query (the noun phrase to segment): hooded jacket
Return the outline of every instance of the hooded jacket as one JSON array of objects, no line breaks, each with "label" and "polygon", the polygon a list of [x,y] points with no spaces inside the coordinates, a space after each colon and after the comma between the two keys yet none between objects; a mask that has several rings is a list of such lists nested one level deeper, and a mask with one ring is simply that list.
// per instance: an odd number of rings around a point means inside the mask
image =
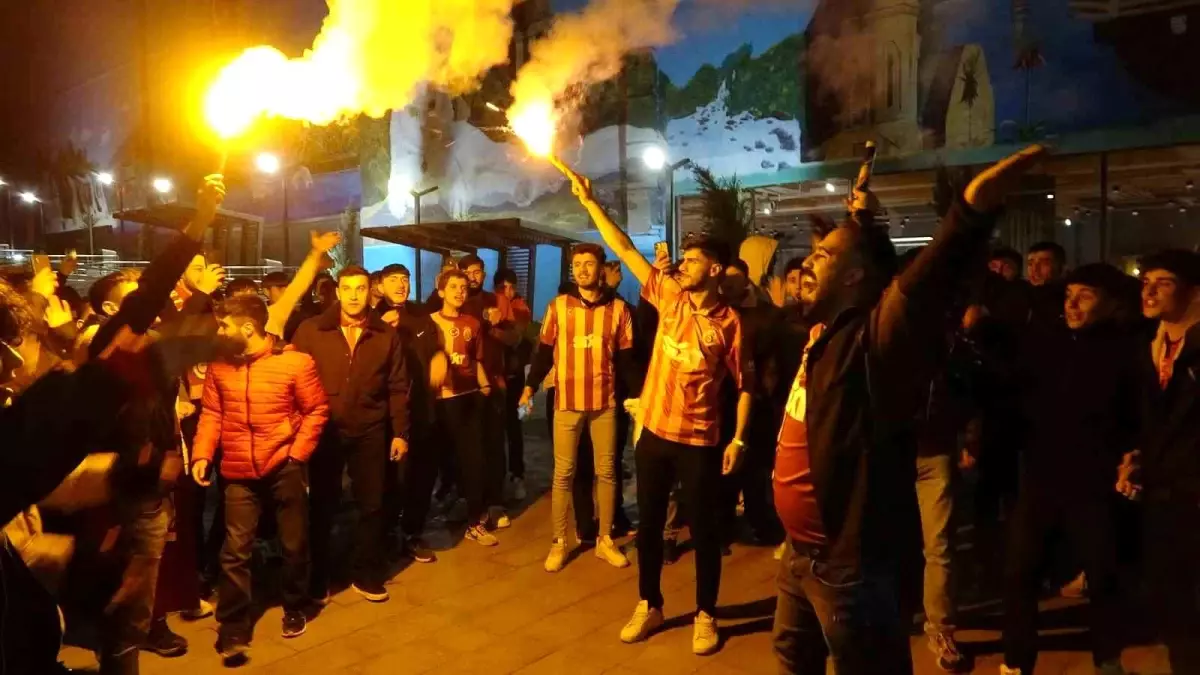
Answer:
[{"label": "hooded jacket", "polygon": [[1192,515],[1200,515],[1200,323],[1187,332],[1165,389],[1159,385],[1159,372],[1152,355],[1159,352],[1165,335],[1161,328],[1152,343],[1141,347],[1139,361],[1142,385],[1140,450],[1145,499],[1149,503],[1169,502],[1190,507]]}]

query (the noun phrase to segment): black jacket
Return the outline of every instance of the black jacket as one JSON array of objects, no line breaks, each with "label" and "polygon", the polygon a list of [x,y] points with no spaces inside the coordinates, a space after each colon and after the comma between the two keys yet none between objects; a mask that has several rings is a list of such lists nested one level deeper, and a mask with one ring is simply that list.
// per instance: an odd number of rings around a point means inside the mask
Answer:
[{"label": "black jacket", "polygon": [[407,439],[409,430],[408,401],[410,382],[399,334],[375,316],[368,314],[367,322],[352,354],[340,326],[340,305],[335,304],[321,315],[305,320],[296,331],[291,343],[295,348],[312,356],[330,403],[330,426],[348,436],[359,436],[385,429],[390,422],[392,435]]},{"label": "black jacket", "polygon": [[1200,380],[1200,323],[1187,333],[1165,391],[1159,385],[1158,372],[1153,360],[1151,346],[1143,344],[1138,363],[1142,376],[1141,437],[1141,461],[1146,502],[1170,502],[1181,505],[1190,504],[1200,517]]},{"label": "black jacket", "polygon": [[430,393],[429,380],[429,367],[434,355],[439,351],[439,333],[429,313],[419,303],[407,302],[397,309],[384,299],[374,310],[376,316],[382,320],[383,315],[392,310],[396,309],[399,321],[395,329],[399,336],[406,369],[410,380],[408,399],[410,423],[415,433],[427,433],[432,423],[434,396]]},{"label": "black jacket", "polygon": [[1022,482],[1032,487],[1111,495],[1121,455],[1135,448],[1138,429],[1139,343],[1131,328],[1109,321],[1078,330],[1048,326],[1031,326],[1026,335],[1015,380],[1021,412],[1017,447],[1021,450]]},{"label": "black jacket", "polygon": [[898,515],[912,510],[915,457],[914,421],[925,398],[932,372],[945,350],[944,319],[973,267],[982,265],[994,219],[974,212],[957,202],[943,220],[933,242],[894,280],[874,307],[849,309],[834,318],[811,348],[808,356],[807,433],[816,497],[829,543],[829,561],[848,570],[893,568],[900,534],[906,530]]}]

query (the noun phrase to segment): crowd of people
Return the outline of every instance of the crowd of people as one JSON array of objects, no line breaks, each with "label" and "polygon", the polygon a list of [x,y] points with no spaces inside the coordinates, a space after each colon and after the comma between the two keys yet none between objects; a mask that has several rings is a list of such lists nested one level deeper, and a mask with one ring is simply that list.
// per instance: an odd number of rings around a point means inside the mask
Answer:
[{"label": "crowd of people", "polygon": [[[971,669],[954,636],[961,593],[958,527],[970,519],[976,581],[994,584],[1003,597],[1004,674],[1030,674],[1037,657],[1037,605],[1045,582],[1063,575],[1088,597],[1096,672],[1116,675],[1134,601],[1145,601],[1177,673],[1200,672],[1200,520],[1200,463],[1194,326],[1200,318],[1200,253],[1171,250],[1143,259],[1138,280],[1103,262],[1066,269],[1063,249],[1050,242],[1020,253],[989,248],[1005,196],[1045,151],[1036,145],[983,171],[966,186],[925,248],[898,257],[870,191],[856,189],[843,222],[814,222],[811,255],[785,263],[782,278],[706,235],[686,239],[675,261],[662,248],[648,261],[594,197],[587,178],[566,173],[606,245],[580,244],[569,251],[571,276],[536,324],[513,271],[497,269],[487,292],[485,263],[474,254],[446,262],[429,299],[413,300],[410,271],[397,263],[373,273],[353,264],[327,274],[337,234],[312,235],[312,251],[294,275],[230,280],[199,244],[224,194],[221,177],[208,177],[198,193],[197,217],[144,271],[114,271],[80,295],[68,285],[71,268],[23,270],[0,282],[0,339],[6,402],[0,420],[9,443],[0,456],[4,533],[0,673],[51,673],[65,625],[95,625],[102,673],[137,673],[140,650],[174,657],[189,647],[165,622],[169,612],[194,620],[216,612],[219,655],[231,666],[248,659],[254,621],[255,541],[278,539],[284,638],[302,635],[336,588],[334,538],[347,475],[357,515],[350,530],[349,588],[371,602],[388,602],[389,559],[438,560],[423,534],[435,505],[475,545],[496,546],[511,521],[505,506],[526,498],[523,421],[542,388],[554,453],[547,573],[564,569],[573,537],[616,569],[631,564],[617,540],[635,531],[640,598],[619,639],[642,642],[664,626],[661,568],[680,559],[679,530],[690,529],[696,569],[693,653],[719,651],[718,602],[723,554],[739,535],[775,549],[780,563],[773,643],[781,673],[823,674],[830,659],[839,675],[912,672],[908,619],[921,603],[929,647],[947,672]],[[637,528],[623,506],[624,450],[634,446]],[[905,599],[909,550],[924,556],[921,602]],[[623,268],[642,286],[636,304],[617,294]]]}]

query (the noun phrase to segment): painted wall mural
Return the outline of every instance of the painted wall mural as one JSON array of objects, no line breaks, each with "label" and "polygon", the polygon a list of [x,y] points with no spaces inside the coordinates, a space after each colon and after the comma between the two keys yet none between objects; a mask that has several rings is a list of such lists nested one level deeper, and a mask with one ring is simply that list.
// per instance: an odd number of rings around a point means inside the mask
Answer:
[{"label": "painted wall mural", "polygon": [[[647,232],[663,221],[662,180],[640,164],[643,147],[658,143],[672,159],[688,158],[725,176],[736,174],[750,186],[793,180],[789,171],[807,163],[857,157],[866,139],[878,140],[884,157],[905,157],[1045,139],[1068,145],[1074,136],[1112,129],[1152,129],[1166,123],[1200,137],[1200,0],[1037,0],[804,0],[714,15],[711,4],[683,0],[677,16],[683,37],[678,43],[632,59],[624,83],[609,82],[593,87],[580,117],[579,140],[562,154],[594,179],[611,205],[623,166],[628,187],[628,219],[633,232]],[[418,183],[437,183],[440,189],[422,203],[443,218],[517,216],[573,232],[587,227],[561,178],[545,164],[528,158],[519,145],[480,128],[467,105],[432,96],[426,108],[394,113],[390,128],[390,198],[385,184],[365,213],[367,222],[405,222],[413,211],[412,198],[394,193]],[[582,0],[557,0],[552,7],[560,12],[578,8]],[[622,116],[626,125],[624,153],[617,142]],[[628,106],[622,112],[620,88],[627,92]],[[505,100],[502,86],[490,94]]]}]

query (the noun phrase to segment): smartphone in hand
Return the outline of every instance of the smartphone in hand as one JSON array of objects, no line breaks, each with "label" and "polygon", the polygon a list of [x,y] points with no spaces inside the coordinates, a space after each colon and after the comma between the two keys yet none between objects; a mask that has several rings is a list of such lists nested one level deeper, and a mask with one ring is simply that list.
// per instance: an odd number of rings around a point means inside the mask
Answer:
[{"label": "smartphone in hand", "polygon": [[51,267],[49,256],[43,253],[33,254],[31,261],[32,268],[35,275]]}]

